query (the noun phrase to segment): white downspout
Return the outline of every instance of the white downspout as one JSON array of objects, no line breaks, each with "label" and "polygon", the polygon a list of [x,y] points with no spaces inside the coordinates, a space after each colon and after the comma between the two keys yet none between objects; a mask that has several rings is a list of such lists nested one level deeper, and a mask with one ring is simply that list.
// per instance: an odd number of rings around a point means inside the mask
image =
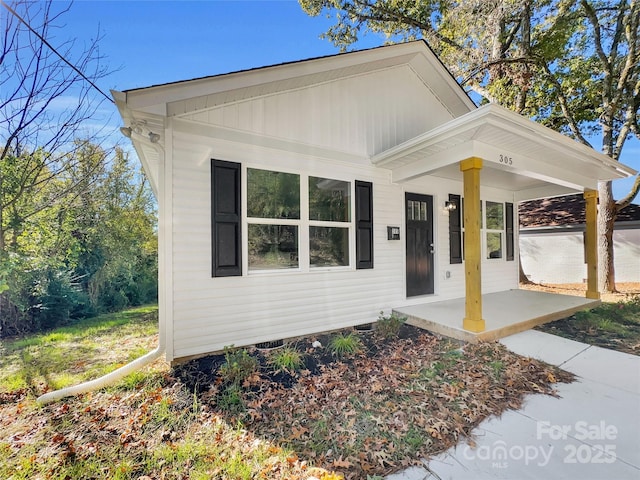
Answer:
[{"label": "white downspout", "polygon": [[135,360],[128,364],[121,367],[114,371],[99,378],[73,386],[46,393],[37,398],[36,402],[42,405],[57,401],[65,397],[77,395],[99,389],[117,382],[124,377],[133,372],[142,368],[162,356],[164,349],[160,344],[156,349]]},{"label": "white downspout", "polygon": [[[37,404],[43,405],[54,402],[66,397],[78,395],[99,389],[115,383],[131,373],[138,370],[151,363],[162,356],[165,351],[166,343],[166,323],[162,321],[162,317],[165,313],[161,302],[160,306],[162,311],[159,311],[159,330],[158,345],[155,349],[127,364],[99,378],[43,394],[36,399]],[[147,140],[141,136],[136,135],[136,140],[141,140],[148,144],[152,144],[158,151],[161,158],[160,166],[164,164],[164,150],[161,145],[156,142]]]}]

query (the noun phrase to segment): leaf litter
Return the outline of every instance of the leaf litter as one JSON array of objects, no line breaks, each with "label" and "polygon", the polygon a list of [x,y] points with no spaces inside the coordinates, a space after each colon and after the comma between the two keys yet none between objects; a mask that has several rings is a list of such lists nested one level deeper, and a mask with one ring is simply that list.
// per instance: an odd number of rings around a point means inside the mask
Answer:
[{"label": "leaf litter", "polygon": [[[430,334],[405,324],[398,339],[383,342],[372,332],[357,332],[365,346],[361,353],[344,358],[333,357],[323,348],[313,347],[318,337],[298,342],[296,347],[305,352],[306,363],[312,367],[296,372],[274,372],[264,354],[254,348],[250,353],[260,360],[261,368],[248,379],[238,394],[237,408],[225,409],[225,380],[216,373],[223,360],[221,356],[195,360],[177,370],[177,374],[189,387],[197,389],[200,400],[222,414],[230,422],[239,422],[255,435],[292,451],[310,463],[331,471],[338,471],[348,479],[383,476],[414,465],[455,445],[461,437],[468,437],[476,426],[489,415],[500,415],[505,409],[519,409],[526,394],[534,393],[556,395],[555,384],[574,380],[571,374],[536,360],[516,355],[497,342],[472,344],[464,344]],[[326,335],[319,344],[326,345]]]},{"label": "leaf litter", "polygon": [[[573,381],[572,375],[536,360],[515,355],[497,343],[462,344],[404,325],[399,338],[384,342],[372,332],[357,332],[364,346],[357,355],[339,358],[327,352],[328,336],[301,340],[294,346],[304,353],[305,367],[297,372],[274,369],[266,352],[253,348],[247,352],[258,361],[259,368],[230,391],[219,371],[225,356],[212,356],[188,362],[172,370],[165,365],[149,367],[135,381],[40,408],[35,405],[32,393],[24,389],[0,393],[0,452],[4,459],[0,464],[1,478],[118,478],[139,480],[196,478],[321,480],[378,478],[416,464],[451,447],[488,416],[519,408],[526,394],[537,393],[556,395],[555,383]],[[48,390],[42,383],[35,394]]]}]

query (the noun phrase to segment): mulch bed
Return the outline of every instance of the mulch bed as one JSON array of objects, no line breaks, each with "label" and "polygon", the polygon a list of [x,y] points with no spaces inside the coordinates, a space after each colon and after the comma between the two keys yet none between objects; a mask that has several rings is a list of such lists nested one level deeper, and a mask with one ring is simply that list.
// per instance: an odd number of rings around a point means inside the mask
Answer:
[{"label": "mulch bed", "polygon": [[[197,359],[177,367],[174,373],[191,391],[195,391],[201,403],[232,422],[239,422],[251,432],[291,450],[302,460],[331,471],[339,471],[348,479],[382,476],[421,463],[423,459],[441,452],[456,444],[486,417],[499,414],[508,409],[519,409],[526,394],[539,393],[555,395],[554,383],[574,380],[571,374],[533,359],[517,356],[498,343],[464,344],[430,334],[411,326],[403,325],[398,338],[390,341],[381,339],[375,332],[356,332],[365,347],[360,354],[340,359],[328,352],[329,334],[296,341],[294,346],[304,354],[304,367],[298,372],[275,371],[268,361],[269,352],[253,348],[247,350],[260,364],[258,371],[246,378],[240,388],[231,385],[218,374],[226,356],[220,355]],[[323,347],[313,348],[313,341],[319,341]]]}]

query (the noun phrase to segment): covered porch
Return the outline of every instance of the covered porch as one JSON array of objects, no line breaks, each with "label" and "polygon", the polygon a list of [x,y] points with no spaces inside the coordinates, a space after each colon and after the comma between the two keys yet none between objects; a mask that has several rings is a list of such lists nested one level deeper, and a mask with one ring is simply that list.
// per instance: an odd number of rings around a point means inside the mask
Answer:
[{"label": "covered porch", "polygon": [[484,331],[476,332],[466,330],[461,319],[465,316],[465,298],[461,298],[420,304],[411,306],[394,308],[394,312],[407,318],[407,323],[432,332],[468,342],[491,341],[533,328],[538,325],[567,317],[578,311],[589,309],[599,305],[601,300],[573,296],[523,290],[511,290],[482,295],[482,303],[485,326]]},{"label": "covered porch", "polygon": [[[592,149],[550,129],[494,104],[488,104],[424,134],[372,157],[373,164],[391,169],[393,182],[402,183],[427,176],[463,181],[463,246],[465,285],[464,297],[445,301],[426,300],[424,304],[395,308],[396,312],[409,318],[411,324],[466,341],[491,340],[512,334],[546,322],[566,317],[577,311],[588,309],[600,303],[597,281],[597,186],[599,181],[621,178],[634,174],[633,170]],[[513,290],[483,295],[482,265],[489,258],[483,250],[483,235],[487,232],[482,220],[481,192],[486,186],[512,193],[513,202],[580,192],[586,200],[586,229],[584,251],[587,268],[587,285],[586,298]]]}]

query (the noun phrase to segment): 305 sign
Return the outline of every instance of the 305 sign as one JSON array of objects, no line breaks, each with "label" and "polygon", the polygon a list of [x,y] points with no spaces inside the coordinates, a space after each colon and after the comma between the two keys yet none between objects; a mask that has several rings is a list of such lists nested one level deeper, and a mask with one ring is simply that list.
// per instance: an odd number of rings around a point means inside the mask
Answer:
[{"label": "305 sign", "polygon": [[512,157],[506,155],[500,154],[499,157],[499,161],[501,164],[508,165],[513,165],[513,161]]}]

